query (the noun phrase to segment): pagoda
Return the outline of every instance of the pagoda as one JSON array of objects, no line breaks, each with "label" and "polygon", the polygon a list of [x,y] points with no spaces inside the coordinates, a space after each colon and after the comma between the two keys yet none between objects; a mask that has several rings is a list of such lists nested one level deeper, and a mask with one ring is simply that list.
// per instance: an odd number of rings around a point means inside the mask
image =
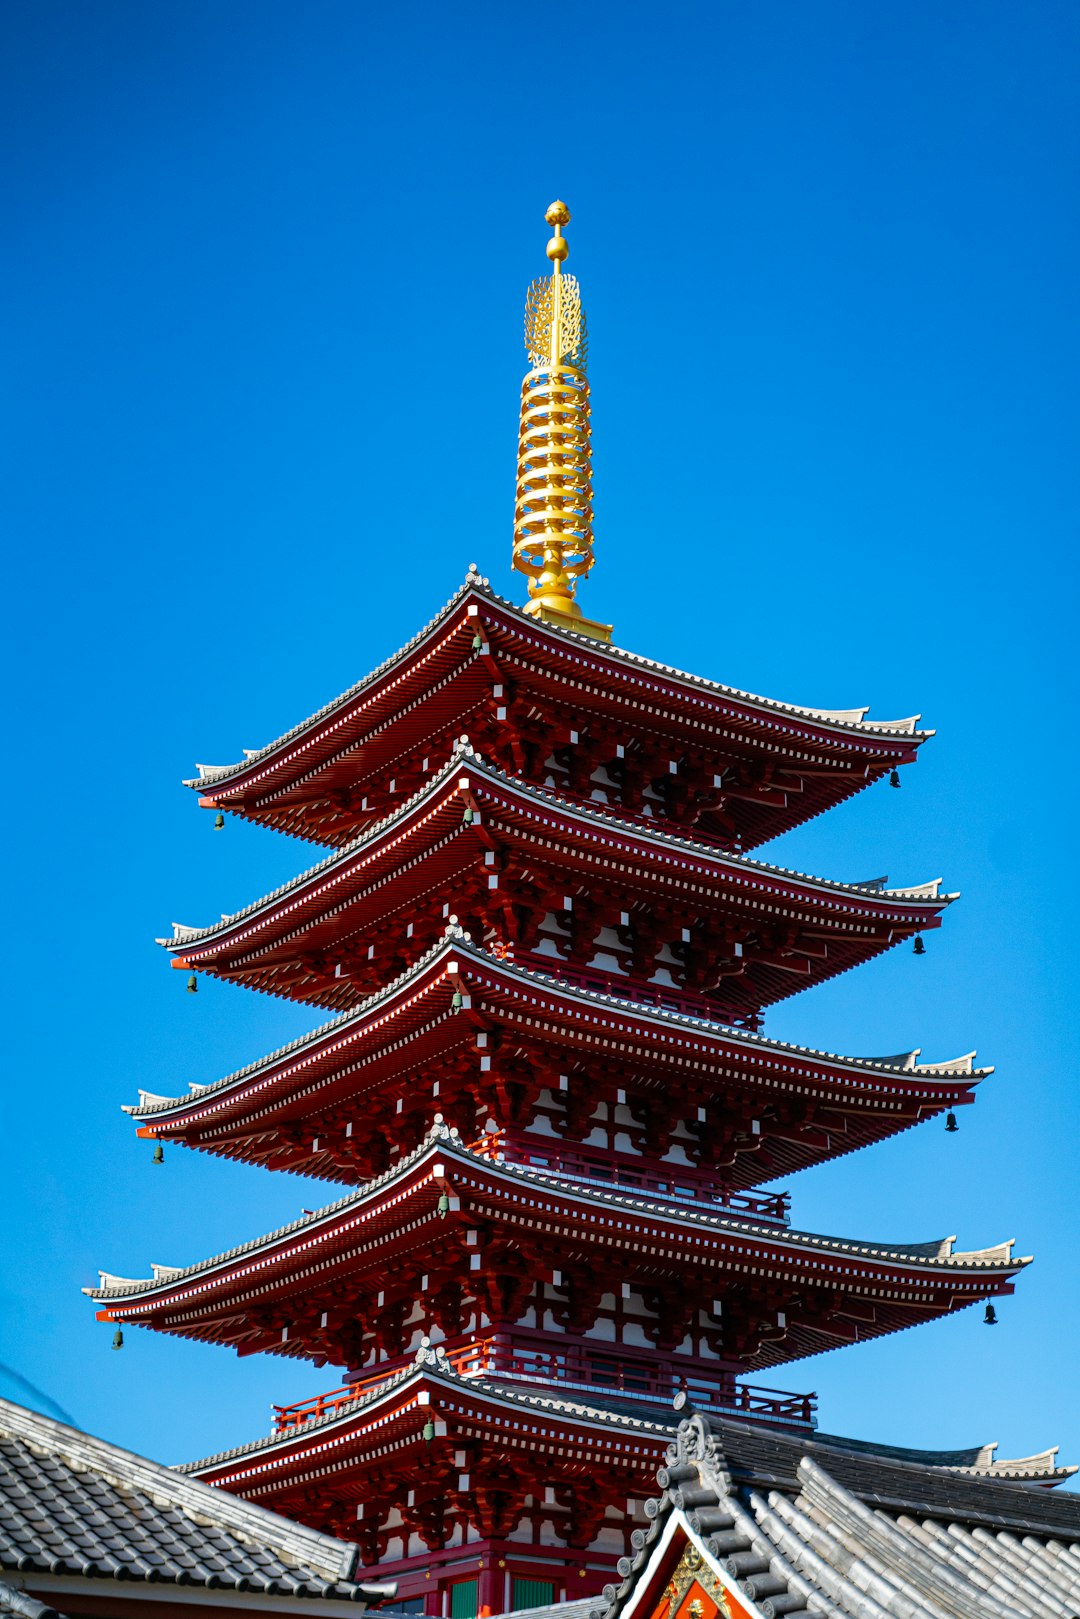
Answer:
[{"label": "pagoda", "polygon": [[199,767],[200,804],[313,842],[322,858],[291,882],[208,928],[177,927],[163,945],[195,990],[200,973],[326,1009],[332,1019],[284,1048],[176,1099],[145,1093],[130,1111],[158,1157],[170,1142],[334,1184],[334,1201],[285,1227],[202,1261],[132,1280],[105,1273],[92,1293],[102,1320],[335,1368],[336,1387],[321,1398],[277,1407],[273,1433],[188,1466],[198,1478],[358,1544],[364,1564],[397,1581],[406,1609],[463,1618],[598,1593],[628,1553],[674,1430],[673,1399],[726,1422],[808,1437],[816,1427],[815,1396],[772,1386],[789,1363],[980,1304],[988,1318],[1024,1263],[1008,1243],[961,1253],[950,1239],[896,1245],[811,1234],[794,1226],[781,1178],[944,1115],[950,1128],[986,1073],[968,1055],[946,1062],[836,1055],[769,1039],[765,1008],[894,947],[921,949],[954,897],[934,882],[906,888],[819,878],[767,864],[761,846],[911,764],[929,734],[917,724],[765,700],[621,650],[576,599],[594,560],[586,321],[578,282],[565,272],[567,208],[549,208],[551,272],[528,291],[513,562],[530,581],[524,609],[499,597],[473,567],[448,604],[403,649],[341,697],[233,767]]}]

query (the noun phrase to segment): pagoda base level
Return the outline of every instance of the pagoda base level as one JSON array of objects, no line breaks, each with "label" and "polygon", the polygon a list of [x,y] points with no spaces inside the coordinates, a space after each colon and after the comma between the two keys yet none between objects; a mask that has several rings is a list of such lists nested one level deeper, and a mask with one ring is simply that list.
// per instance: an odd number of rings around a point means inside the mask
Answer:
[{"label": "pagoda base level", "polygon": [[615,1575],[618,1553],[602,1554],[572,1550],[562,1545],[530,1545],[515,1541],[491,1541],[381,1562],[378,1566],[378,1579],[394,1580],[399,1586],[394,1611],[457,1619],[483,1619],[520,1609],[599,1595]]}]

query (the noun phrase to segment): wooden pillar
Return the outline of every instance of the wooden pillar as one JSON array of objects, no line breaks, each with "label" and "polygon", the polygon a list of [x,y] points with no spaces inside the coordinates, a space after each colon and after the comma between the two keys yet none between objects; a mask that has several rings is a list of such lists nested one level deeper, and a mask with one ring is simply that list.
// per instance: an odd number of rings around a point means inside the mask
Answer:
[{"label": "wooden pillar", "polygon": [[488,1619],[505,1611],[505,1568],[499,1567],[499,1558],[488,1552],[483,1558],[483,1566],[479,1572],[478,1583],[477,1611],[478,1619]]}]

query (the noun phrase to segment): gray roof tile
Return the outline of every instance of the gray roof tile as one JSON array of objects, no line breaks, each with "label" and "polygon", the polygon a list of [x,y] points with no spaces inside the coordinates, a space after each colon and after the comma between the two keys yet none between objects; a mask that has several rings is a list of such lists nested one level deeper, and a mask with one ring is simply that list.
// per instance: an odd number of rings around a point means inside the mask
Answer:
[{"label": "gray roof tile", "polygon": [[[618,1619],[635,1592],[671,1513],[678,1512],[709,1559],[767,1613],[825,1613],[859,1619],[994,1619],[1004,1612],[1036,1619],[1074,1619],[1080,1612],[1080,1498],[955,1471],[956,1462],[930,1466],[916,1454],[818,1435],[813,1441],[695,1415],[681,1422],[658,1479],[664,1493],[645,1508],[651,1527],[632,1536],[634,1556],[620,1560],[618,1584],[609,1584],[591,1619]],[[970,1469],[994,1448],[981,1447]]]},{"label": "gray roof tile", "polygon": [[[0,1568],[9,1572],[169,1582],[364,1603],[392,1596],[394,1587],[354,1582],[356,1547],[298,1525],[6,1400],[0,1400]],[[49,1619],[35,1598],[0,1582],[0,1612],[21,1619]]]}]

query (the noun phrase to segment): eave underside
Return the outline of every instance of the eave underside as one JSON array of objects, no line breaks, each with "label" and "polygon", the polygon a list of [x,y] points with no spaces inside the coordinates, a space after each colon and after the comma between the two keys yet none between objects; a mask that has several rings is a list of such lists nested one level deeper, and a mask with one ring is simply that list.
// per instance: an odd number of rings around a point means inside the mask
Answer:
[{"label": "eave underside", "polygon": [[383,1171],[428,1131],[438,1111],[469,1140],[481,1134],[485,1118],[526,1130],[539,1107],[543,1133],[534,1143],[555,1158],[592,1135],[601,1102],[613,1121],[620,1093],[632,1103],[633,1126],[626,1138],[650,1166],[678,1140],[681,1152],[732,1189],[751,1187],[890,1136],[971,1098],[972,1087],[983,1075],[969,1064],[919,1071],[913,1053],[891,1065],[830,1057],[661,1013],[644,1016],[624,1003],[578,990],[496,959],[459,936],[438,947],[435,958],[402,976],[399,987],[346,1019],[338,1020],[228,1081],[177,1101],[166,1111],[159,1102],[133,1111],[146,1137],[176,1140],[217,1154],[353,1185]]},{"label": "eave underside", "polygon": [[433,779],[409,807],[354,846],[208,930],[178,929],[168,946],[177,963],[259,989],[343,1011],[390,983],[439,940],[451,914],[478,940],[497,939],[557,974],[647,1000],[667,998],[729,1021],[752,1019],[767,1005],[855,966],[919,932],[937,927],[951,896],[939,895],[935,885],[892,891],[825,881],[704,851],[684,839],[627,837],[608,818],[533,790],[465,758]]},{"label": "eave underside", "polygon": [[[513,1323],[554,1311],[565,1329],[588,1333],[603,1313],[613,1271],[641,1290],[657,1344],[676,1350],[687,1333],[704,1333],[716,1353],[752,1372],[887,1333],[1011,1290],[1019,1266],[1008,1244],[973,1255],[953,1254],[950,1242],[893,1248],[839,1241],[579,1186],[490,1161],[453,1143],[443,1125],[443,1137],[369,1189],[256,1242],[184,1271],[162,1271],[147,1284],[113,1280],[90,1292],[104,1307],[101,1316],[238,1348],[359,1366],[370,1354],[401,1355],[416,1332],[433,1330],[448,1339],[474,1331],[480,1321]],[[469,1301],[472,1325],[462,1317],[462,1297]]]}]

